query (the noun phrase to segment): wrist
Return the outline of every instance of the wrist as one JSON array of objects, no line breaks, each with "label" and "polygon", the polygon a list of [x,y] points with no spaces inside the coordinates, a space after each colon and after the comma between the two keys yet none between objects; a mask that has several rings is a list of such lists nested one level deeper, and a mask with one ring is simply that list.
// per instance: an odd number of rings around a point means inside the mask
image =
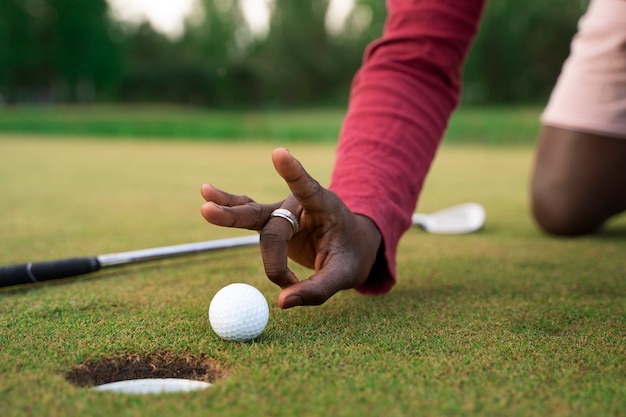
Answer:
[{"label": "wrist", "polygon": [[367,216],[356,214],[356,226],[360,232],[360,244],[361,248],[360,252],[364,255],[363,260],[367,265],[368,274],[376,260],[382,241],[382,236],[376,224]]}]

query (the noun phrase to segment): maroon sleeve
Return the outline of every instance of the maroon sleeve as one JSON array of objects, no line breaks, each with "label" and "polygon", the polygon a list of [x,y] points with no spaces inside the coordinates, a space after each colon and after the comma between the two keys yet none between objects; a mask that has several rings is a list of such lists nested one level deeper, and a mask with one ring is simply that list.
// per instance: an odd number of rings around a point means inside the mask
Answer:
[{"label": "maroon sleeve", "polygon": [[451,114],[458,102],[461,86],[461,70],[468,50],[476,32],[485,0],[387,0],[388,14],[382,38],[371,44],[366,51],[363,65],[353,80],[348,111],[339,139],[336,161],[329,188],[336,192],[352,211],[372,219],[381,232],[383,243],[377,260],[367,281],[356,290],[369,294],[379,294],[389,291],[395,282],[397,245],[402,235],[411,225],[411,217],[424,181]]}]

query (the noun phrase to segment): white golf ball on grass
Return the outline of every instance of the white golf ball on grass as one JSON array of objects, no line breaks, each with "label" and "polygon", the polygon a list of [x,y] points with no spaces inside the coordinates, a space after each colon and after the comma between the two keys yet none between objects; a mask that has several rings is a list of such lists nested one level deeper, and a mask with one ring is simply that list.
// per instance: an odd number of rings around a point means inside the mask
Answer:
[{"label": "white golf ball on grass", "polygon": [[208,313],[211,326],[217,335],[223,339],[231,341],[243,342],[257,338],[264,330],[269,318],[269,308],[266,299],[260,291],[251,285],[240,283],[234,283],[223,288],[216,293],[211,302]]}]

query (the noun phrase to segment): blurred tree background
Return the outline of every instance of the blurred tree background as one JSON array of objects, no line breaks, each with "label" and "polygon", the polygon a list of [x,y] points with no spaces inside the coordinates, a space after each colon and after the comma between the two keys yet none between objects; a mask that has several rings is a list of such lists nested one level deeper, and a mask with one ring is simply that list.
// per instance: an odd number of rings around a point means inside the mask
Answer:
[{"label": "blurred tree background", "polygon": [[[385,17],[384,0],[359,0],[341,28],[329,28],[326,22],[329,0],[274,0],[268,33],[259,36],[253,33],[244,16],[238,0],[200,0],[198,12],[185,23],[185,31],[180,37],[172,38],[158,32],[147,23],[136,25],[115,21],[105,0],[0,0],[0,99],[7,103],[107,102],[166,102],[225,108],[275,106],[313,106],[345,104],[351,79],[360,64],[366,45],[381,34]],[[481,28],[465,68],[465,102],[478,104],[536,102],[546,99],[569,51],[569,43],[587,3],[583,0],[492,0],[488,4]]]}]

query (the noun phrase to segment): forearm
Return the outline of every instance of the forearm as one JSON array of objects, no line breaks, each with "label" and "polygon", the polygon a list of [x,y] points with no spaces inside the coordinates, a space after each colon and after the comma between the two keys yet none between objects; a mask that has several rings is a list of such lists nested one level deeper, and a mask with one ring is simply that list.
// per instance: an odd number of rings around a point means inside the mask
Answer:
[{"label": "forearm", "polygon": [[439,0],[388,0],[388,16],[383,37],[368,47],[363,65],[353,81],[348,112],[341,133],[330,188],[337,193],[352,211],[372,219],[382,235],[383,246],[369,280],[358,290],[368,293],[387,292],[395,281],[395,259],[398,242],[411,223],[411,217],[428,171],[451,114],[458,102],[461,88],[461,70],[466,55],[477,29],[484,1],[480,0],[443,1]]}]

